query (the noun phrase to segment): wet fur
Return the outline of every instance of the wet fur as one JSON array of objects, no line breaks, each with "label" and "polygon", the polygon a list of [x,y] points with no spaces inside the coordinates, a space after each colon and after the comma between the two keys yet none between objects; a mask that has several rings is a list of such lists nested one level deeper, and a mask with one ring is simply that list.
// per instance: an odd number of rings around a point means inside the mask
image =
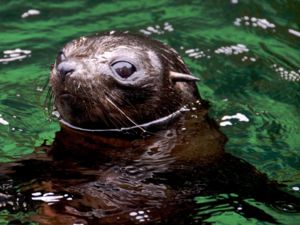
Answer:
[{"label": "wet fur", "polygon": [[[157,41],[146,38],[142,36],[120,33],[116,33],[111,35],[103,35],[88,37],[83,37],[67,44],[62,50],[68,59],[73,61],[80,65],[76,72],[76,76],[71,76],[63,82],[60,80],[56,70],[57,64],[53,67],[50,81],[54,98],[55,105],[63,119],[77,126],[92,128],[118,128],[134,125],[129,121],[106,99],[108,98],[138,124],[151,121],[167,115],[181,108],[185,103],[199,98],[198,92],[194,82],[181,82],[175,83],[170,80],[169,75],[170,71],[174,71],[182,73],[190,73],[180,57],[173,49]],[[124,46],[134,50],[136,55],[140,58],[145,69],[143,76],[138,82],[125,85],[119,82],[111,76],[109,71],[105,68],[101,71],[97,68],[97,64],[108,64],[108,56],[112,50]],[[71,95],[67,97],[62,102],[59,97],[66,90]]]}]

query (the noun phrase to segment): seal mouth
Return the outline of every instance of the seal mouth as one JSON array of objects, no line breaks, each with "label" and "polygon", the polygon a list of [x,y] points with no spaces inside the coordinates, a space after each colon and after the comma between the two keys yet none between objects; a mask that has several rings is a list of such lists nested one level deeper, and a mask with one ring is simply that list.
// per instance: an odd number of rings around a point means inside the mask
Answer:
[{"label": "seal mouth", "polygon": [[57,96],[60,98],[76,98],[74,97],[76,96],[71,93],[67,91],[63,91]]},{"label": "seal mouth", "polygon": [[70,107],[72,106],[73,107],[75,106],[77,101],[77,97],[71,93],[69,92],[63,91],[65,92],[61,92],[57,97],[58,97],[58,100],[62,106],[67,107],[67,106]]},{"label": "seal mouth", "polygon": [[67,98],[76,97],[70,93],[63,93],[58,96],[61,98]]}]

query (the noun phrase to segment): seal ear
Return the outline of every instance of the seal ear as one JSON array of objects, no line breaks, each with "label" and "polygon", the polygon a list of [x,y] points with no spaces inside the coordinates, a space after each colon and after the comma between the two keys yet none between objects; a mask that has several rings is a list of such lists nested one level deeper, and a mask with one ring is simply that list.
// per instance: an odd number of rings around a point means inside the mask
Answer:
[{"label": "seal ear", "polygon": [[193,75],[181,73],[176,72],[172,71],[170,71],[169,76],[171,80],[171,81],[176,82],[195,82],[200,80],[200,79],[193,76]]}]

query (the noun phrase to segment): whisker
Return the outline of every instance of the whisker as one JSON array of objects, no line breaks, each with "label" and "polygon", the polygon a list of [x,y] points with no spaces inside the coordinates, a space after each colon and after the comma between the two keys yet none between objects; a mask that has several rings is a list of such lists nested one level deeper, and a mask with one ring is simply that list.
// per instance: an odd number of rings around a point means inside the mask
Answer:
[{"label": "whisker", "polygon": [[135,122],[122,110],[109,98],[106,96],[106,100],[113,106],[124,116],[133,124],[138,127],[138,128],[144,132],[146,132],[146,130],[141,127]]},{"label": "whisker", "polygon": [[[140,129],[144,132],[148,132],[146,133],[162,138],[166,138],[171,139],[168,137],[166,137],[155,132],[151,132],[147,130],[146,130],[140,126],[138,125],[137,125],[139,128]],[[136,109],[136,108],[130,101],[126,100],[125,101],[126,103]],[[109,94],[108,92],[105,92],[105,94],[111,96],[109,97],[114,98],[114,96]],[[124,119],[123,121],[120,121],[124,123]],[[137,131],[134,132],[137,134]],[[128,124],[124,124],[127,125],[128,127]]]},{"label": "whisker", "polygon": [[45,97],[45,100],[43,105],[47,112],[49,118],[51,115],[51,109],[53,105],[54,99],[53,93],[52,92],[51,87],[48,87],[47,93]]},{"label": "whisker", "polygon": [[[127,122],[131,122],[127,120],[122,120],[122,118],[118,117],[111,117],[111,119],[112,119],[119,123],[119,125],[123,126],[124,127],[129,127],[130,125],[131,124]],[[107,91],[109,90],[105,90],[105,94],[108,95],[109,95],[111,101],[115,101],[116,99],[120,99],[120,97],[118,96],[114,96]],[[134,108],[136,107],[130,104],[129,105],[133,108]]]}]

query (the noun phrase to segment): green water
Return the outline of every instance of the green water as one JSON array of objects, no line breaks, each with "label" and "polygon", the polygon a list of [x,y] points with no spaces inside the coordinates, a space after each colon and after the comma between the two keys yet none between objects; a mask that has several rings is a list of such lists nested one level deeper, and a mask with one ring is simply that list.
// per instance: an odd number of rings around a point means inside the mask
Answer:
[{"label": "green water", "polygon": [[[292,0],[253,1],[247,0],[232,1],[228,0],[200,1],[102,1],[98,3],[94,1],[0,1],[0,64],[0,119],[0,162],[12,161],[30,153],[45,140],[50,144],[59,128],[57,121],[49,120],[44,106],[50,65],[54,62],[57,52],[67,41],[80,36],[108,30],[126,30],[134,32],[143,32],[172,46],[182,55],[193,74],[201,78],[199,89],[203,98],[211,102],[211,115],[221,124],[223,116],[240,113],[247,117],[246,122],[235,119],[225,120],[233,124],[221,127],[230,140],[226,146],[226,151],[249,162],[271,178],[287,185],[286,191],[299,196],[297,187],[300,187],[300,139],[300,108],[300,1]],[[266,224],[254,219],[248,220],[231,210],[216,210],[206,219],[206,223],[227,224]],[[257,206],[272,215],[282,224],[299,224],[300,213],[292,214],[274,210],[262,205]],[[22,53],[23,59],[4,62],[6,50],[18,49],[31,50],[30,54]],[[21,18],[22,14],[30,9],[38,9],[41,14]],[[6,224],[9,214],[1,212],[0,223]],[[208,202],[212,199],[200,197],[194,201]],[[23,214],[15,216],[22,218]],[[206,213],[200,210],[199,214]]]}]

